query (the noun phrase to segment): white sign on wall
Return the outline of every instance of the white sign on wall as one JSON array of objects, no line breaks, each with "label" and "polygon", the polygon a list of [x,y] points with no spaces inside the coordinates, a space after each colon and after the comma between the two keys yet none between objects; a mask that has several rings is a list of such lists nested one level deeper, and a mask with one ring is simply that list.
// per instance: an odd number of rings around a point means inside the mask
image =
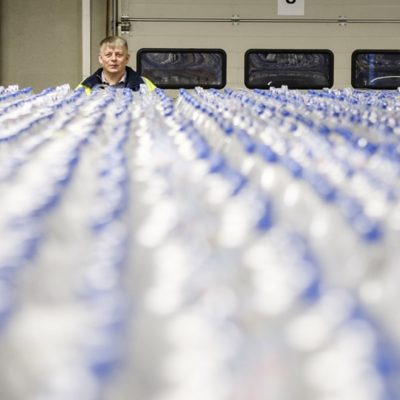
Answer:
[{"label": "white sign on wall", "polygon": [[304,0],[278,0],[278,15],[304,15]]}]

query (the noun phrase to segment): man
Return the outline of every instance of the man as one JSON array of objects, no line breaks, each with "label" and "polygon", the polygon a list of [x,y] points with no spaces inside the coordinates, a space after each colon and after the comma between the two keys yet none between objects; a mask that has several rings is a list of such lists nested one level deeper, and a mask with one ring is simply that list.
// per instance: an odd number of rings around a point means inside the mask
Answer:
[{"label": "man", "polygon": [[135,71],[127,65],[130,57],[128,50],[127,42],[124,38],[117,36],[111,36],[102,40],[100,44],[100,49],[98,57],[99,62],[102,68],[98,69],[95,73],[84,80],[78,87],[83,87],[86,93],[90,94],[93,88],[97,86],[109,86],[117,88],[128,88],[135,91],[139,90],[140,84],[145,84],[150,91],[156,88],[154,84],[149,79],[142,77]]}]

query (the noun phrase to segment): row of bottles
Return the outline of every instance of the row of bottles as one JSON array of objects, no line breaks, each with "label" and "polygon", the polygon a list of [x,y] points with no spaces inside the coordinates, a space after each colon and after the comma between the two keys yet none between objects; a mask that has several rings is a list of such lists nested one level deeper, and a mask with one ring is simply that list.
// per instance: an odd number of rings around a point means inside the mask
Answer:
[{"label": "row of bottles", "polygon": [[0,397],[5,399],[164,400],[352,399],[381,400],[399,398],[400,326],[394,317],[398,299],[399,176],[400,170],[400,100],[398,92],[371,92],[346,89],[301,92],[284,89],[258,90],[181,90],[175,101],[161,90],[96,89],[90,97],[65,85],[37,93],[14,86],[0,89],[0,294],[0,359]]}]

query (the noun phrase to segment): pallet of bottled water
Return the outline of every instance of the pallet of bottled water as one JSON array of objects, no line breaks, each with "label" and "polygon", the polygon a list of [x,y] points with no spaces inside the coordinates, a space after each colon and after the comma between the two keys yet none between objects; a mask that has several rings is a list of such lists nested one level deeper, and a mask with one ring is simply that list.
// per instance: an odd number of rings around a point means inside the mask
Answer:
[{"label": "pallet of bottled water", "polygon": [[153,92],[108,88],[94,91],[91,96],[65,85],[33,93],[30,88],[0,87],[0,399],[5,400],[396,400],[400,399],[400,323],[396,320],[400,299],[400,92],[394,91],[323,90],[302,92],[283,88],[267,90],[181,90],[175,100],[159,89]]}]

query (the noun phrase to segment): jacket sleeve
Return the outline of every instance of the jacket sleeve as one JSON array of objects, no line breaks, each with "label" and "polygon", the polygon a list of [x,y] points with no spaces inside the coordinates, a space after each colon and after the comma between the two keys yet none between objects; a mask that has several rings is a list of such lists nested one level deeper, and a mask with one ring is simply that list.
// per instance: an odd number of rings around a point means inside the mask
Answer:
[{"label": "jacket sleeve", "polygon": [[149,91],[152,91],[156,89],[156,87],[153,82],[149,79],[145,77],[142,77],[142,78],[146,85]]},{"label": "jacket sleeve", "polygon": [[81,83],[74,89],[76,90],[82,88],[84,89],[86,95],[90,95],[92,91],[92,89],[90,87],[86,86]]}]

